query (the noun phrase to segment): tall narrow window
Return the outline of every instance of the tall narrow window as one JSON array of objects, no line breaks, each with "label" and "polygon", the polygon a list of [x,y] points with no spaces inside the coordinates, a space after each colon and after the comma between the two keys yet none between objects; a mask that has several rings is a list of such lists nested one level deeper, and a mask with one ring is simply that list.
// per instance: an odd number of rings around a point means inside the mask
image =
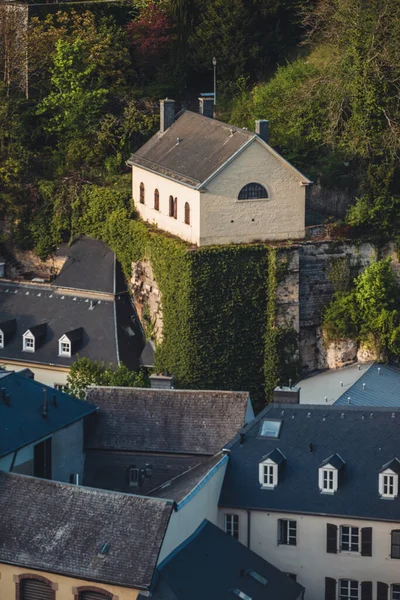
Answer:
[{"label": "tall narrow window", "polygon": [[225,517],[225,532],[236,539],[240,538],[239,537],[239,515],[233,514],[226,514]]},{"label": "tall narrow window", "polygon": [[184,207],[185,213],[185,224],[191,225],[190,224],[190,206],[188,202],[185,203],[185,209]]},{"label": "tall narrow window", "polygon": [[263,480],[264,485],[271,486],[275,485],[275,476],[274,478],[275,472],[275,465],[269,464],[265,465],[264,466],[264,482]]},{"label": "tall narrow window", "polygon": [[342,579],[339,583],[339,600],[359,600],[359,586],[358,581],[354,580]]},{"label": "tall narrow window", "polygon": [[400,600],[400,584],[393,584],[391,587],[391,600]]},{"label": "tall narrow window", "polygon": [[359,528],[357,527],[341,526],[340,531],[341,539],[340,550],[350,552],[359,552]]},{"label": "tall narrow window", "polygon": [[39,598],[42,600],[51,600],[55,597],[55,593],[52,588],[51,583],[48,583],[43,580],[45,578],[27,578],[23,578],[19,586],[20,591],[18,600],[29,600]]},{"label": "tall narrow window", "polygon": [[172,217],[174,216],[174,199],[172,195],[170,195],[169,198],[169,216]]},{"label": "tall narrow window", "polygon": [[143,204],[145,203],[145,188],[143,182],[141,182],[140,185],[140,203]]},{"label": "tall narrow window", "polygon": [[391,535],[391,558],[398,559],[400,559],[400,530],[392,530]]},{"label": "tall narrow window", "polygon": [[178,209],[177,211],[178,205],[177,199],[175,196],[174,202],[174,206],[173,215],[174,219],[177,219],[177,215]]},{"label": "tall narrow window", "polygon": [[2,331],[0,331],[0,348],[4,348],[4,335]]},{"label": "tall narrow window", "polygon": [[160,211],[159,210],[159,193],[158,189],[155,189],[154,194],[154,210]]},{"label": "tall narrow window", "polygon": [[283,519],[278,519],[278,545],[297,545],[297,525],[296,521],[289,520]]}]

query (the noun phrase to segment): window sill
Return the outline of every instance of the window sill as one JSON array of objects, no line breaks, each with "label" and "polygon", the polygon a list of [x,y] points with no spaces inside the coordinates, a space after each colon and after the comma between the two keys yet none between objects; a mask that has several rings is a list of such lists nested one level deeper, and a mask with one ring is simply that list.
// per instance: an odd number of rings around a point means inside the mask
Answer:
[{"label": "window sill", "polygon": [[261,489],[268,490],[274,490],[277,486],[278,485],[273,485],[269,486],[261,484],[260,487]]}]

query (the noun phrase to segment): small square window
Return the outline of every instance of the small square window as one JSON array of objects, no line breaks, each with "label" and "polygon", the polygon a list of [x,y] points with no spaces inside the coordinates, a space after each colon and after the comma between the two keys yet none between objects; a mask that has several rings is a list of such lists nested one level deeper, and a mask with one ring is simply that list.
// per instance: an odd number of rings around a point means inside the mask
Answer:
[{"label": "small square window", "polygon": [[33,352],[35,348],[35,341],[33,337],[26,337],[24,338],[23,339],[23,350],[25,351],[29,351]]},{"label": "small square window", "polygon": [[278,519],[278,545],[290,545],[294,546],[297,545],[297,522],[295,521],[283,519]]},{"label": "small square window", "polygon": [[262,437],[273,438],[279,438],[280,431],[282,423],[282,421],[278,420],[263,420],[261,425],[260,434],[258,434]]},{"label": "small square window", "polygon": [[139,484],[139,469],[135,467],[133,467],[129,469],[129,485],[132,487],[137,487]]},{"label": "small square window", "polygon": [[342,579],[344,580],[340,580],[339,595],[340,600],[359,600],[359,586],[358,581],[354,580]]},{"label": "small square window", "polygon": [[343,526],[340,529],[341,541],[340,550],[346,552],[359,552],[359,528],[355,527]]}]

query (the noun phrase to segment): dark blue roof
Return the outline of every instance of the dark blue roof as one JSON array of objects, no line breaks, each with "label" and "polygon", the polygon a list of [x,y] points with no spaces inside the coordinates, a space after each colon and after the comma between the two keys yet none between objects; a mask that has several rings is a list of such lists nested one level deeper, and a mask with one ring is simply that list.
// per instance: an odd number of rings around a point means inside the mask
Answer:
[{"label": "dark blue roof", "polygon": [[400,407],[400,370],[392,366],[375,363],[349,388],[338,399],[334,404],[342,406],[349,403],[348,399],[350,396],[350,404],[354,406],[385,407]]},{"label": "dark blue roof", "polygon": [[[320,514],[400,521],[400,498],[393,500],[380,499],[378,485],[379,473],[384,465],[400,456],[399,436],[400,430],[400,409],[378,408],[374,410],[349,406],[283,405],[271,404],[262,411],[255,421],[246,427],[243,444],[237,439],[230,444],[231,451],[220,499],[220,506],[229,507]],[[262,489],[259,482],[258,466],[263,457],[275,448],[279,449],[287,459],[280,469],[278,486],[274,489]],[[337,453],[345,463],[339,474],[339,489],[332,495],[320,493],[318,485],[318,470],[323,461]],[[283,420],[278,440],[259,437],[259,421],[265,417]]]},{"label": "dark blue roof", "polygon": [[[78,420],[95,411],[96,407],[89,403],[81,401],[69,395],[16,373],[7,373],[0,378],[0,456],[4,456],[19,448],[23,447],[56,431]],[[44,401],[44,389],[47,389],[47,413],[44,419],[42,412]],[[3,400],[3,387],[10,399],[9,403]],[[56,407],[53,401],[54,395],[56,399]]]},{"label": "dark blue roof", "polygon": [[[159,574],[152,597],[158,600],[234,600],[233,590],[239,589],[253,600],[296,600],[304,588],[272,565],[208,521],[204,521],[197,531],[172,553],[159,567]],[[250,575],[251,570],[267,581],[265,585]]]}]

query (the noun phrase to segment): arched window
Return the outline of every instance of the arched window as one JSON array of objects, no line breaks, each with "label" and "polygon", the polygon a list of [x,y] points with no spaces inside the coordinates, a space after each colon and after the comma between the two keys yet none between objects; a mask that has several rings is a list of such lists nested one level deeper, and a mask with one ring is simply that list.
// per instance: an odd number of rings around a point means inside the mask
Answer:
[{"label": "arched window", "polygon": [[82,586],[75,589],[74,600],[112,600],[116,597],[110,592],[101,588],[92,586]]},{"label": "arched window", "polygon": [[174,216],[174,199],[172,195],[170,195],[169,198],[169,216],[172,217]]},{"label": "arched window", "polygon": [[177,199],[175,196],[174,203],[174,208],[173,215],[174,219],[177,219],[177,208],[178,202],[177,204]]},{"label": "arched window", "polygon": [[141,182],[140,185],[140,203],[143,204],[145,203],[145,188],[143,182]]},{"label": "arched window", "polygon": [[185,223],[189,225],[190,225],[190,206],[188,202],[186,202],[185,205]]},{"label": "arched window", "polygon": [[154,194],[154,209],[158,211],[159,211],[159,193],[158,189],[155,189]]},{"label": "arched window", "polygon": [[268,194],[266,188],[260,184],[256,183],[249,183],[242,188],[239,194],[238,198],[239,200],[256,199],[268,198]]},{"label": "arched window", "polygon": [[41,600],[55,600],[57,590],[58,586],[47,579],[43,577],[30,574],[19,575],[16,584],[16,596],[17,600],[37,600],[38,597]]}]

